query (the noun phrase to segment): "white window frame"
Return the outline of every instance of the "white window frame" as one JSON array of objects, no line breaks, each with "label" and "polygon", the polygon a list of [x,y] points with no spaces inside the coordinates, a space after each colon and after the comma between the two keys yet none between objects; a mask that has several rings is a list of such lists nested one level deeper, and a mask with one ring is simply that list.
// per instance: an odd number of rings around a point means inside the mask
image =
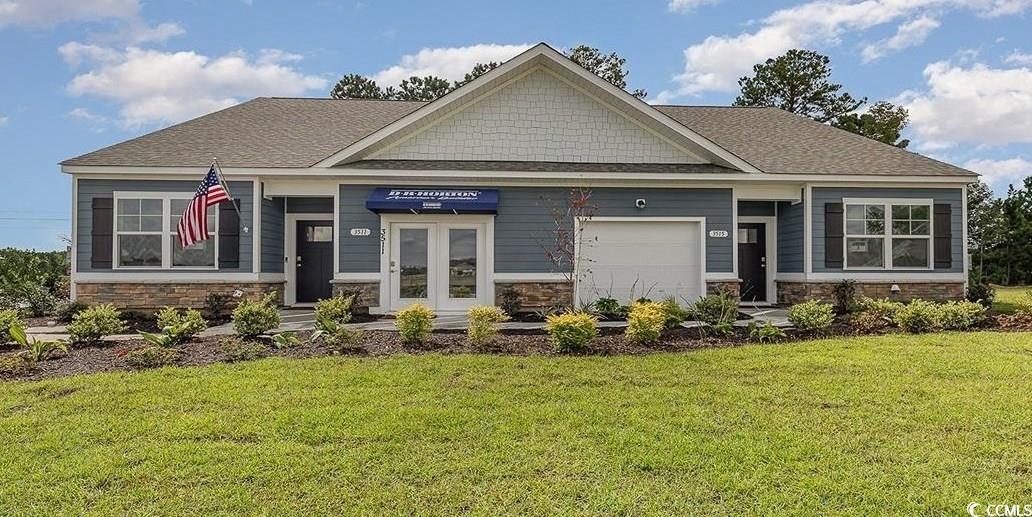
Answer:
[{"label": "white window frame", "polygon": [[[211,242],[214,247],[214,262],[212,266],[172,266],[172,258],[173,248],[170,237],[176,235],[176,229],[172,227],[171,200],[191,200],[194,196],[195,192],[122,192],[116,190],[113,194],[112,223],[112,268],[116,270],[138,270],[155,271],[164,270],[187,271],[211,271],[218,270],[219,258],[219,210],[215,207],[213,228],[209,228],[209,232],[213,235]],[[118,227],[118,207],[120,199],[155,199],[162,200],[162,230],[158,232],[119,232]],[[162,237],[161,246],[162,265],[158,267],[150,266],[123,266],[119,264],[120,256],[118,247],[120,234],[151,234],[160,233]]]},{"label": "white window frame", "polygon": [[[933,270],[935,261],[934,252],[934,199],[886,198],[844,198],[842,202],[843,206],[843,219],[842,223],[843,241],[843,270],[860,271],[918,271]],[[927,206],[929,217],[928,223],[929,231],[927,235],[893,235],[892,230],[892,209],[894,205],[911,205]],[[848,205],[881,205],[883,209],[883,221],[884,233],[879,235],[861,235],[848,233]],[[893,238],[926,239],[928,244],[928,265],[924,267],[895,267],[892,262],[892,242]],[[883,242],[883,267],[867,267],[849,266],[848,253],[848,242],[849,238],[881,238]]]}]

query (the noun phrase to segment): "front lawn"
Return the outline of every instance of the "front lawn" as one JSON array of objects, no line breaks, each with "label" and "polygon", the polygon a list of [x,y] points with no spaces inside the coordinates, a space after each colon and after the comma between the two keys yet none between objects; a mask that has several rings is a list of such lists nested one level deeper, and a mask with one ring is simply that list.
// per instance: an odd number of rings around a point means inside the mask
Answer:
[{"label": "front lawn", "polygon": [[637,356],[599,357],[452,355],[399,355],[375,358],[268,359],[256,362],[73,377],[36,382],[0,382],[0,507],[17,514],[181,514],[238,513],[275,515],[456,513],[703,514],[729,511],[754,513],[961,514],[970,502],[1024,504],[1032,502],[1032,413],[1028,381],[1032,376],[1032,333],[981,333],[919,335],[892,335]]},{"label": "front lawn", "polygon": [[1003,314],[1015,314],[1017,307],[1016,305],[1019,300],[1026,299],[1027,293],[1032,292],[1032,287],[1026,286],[1009,287],[995,286],[995,298],[993,308],[996,312]]}]

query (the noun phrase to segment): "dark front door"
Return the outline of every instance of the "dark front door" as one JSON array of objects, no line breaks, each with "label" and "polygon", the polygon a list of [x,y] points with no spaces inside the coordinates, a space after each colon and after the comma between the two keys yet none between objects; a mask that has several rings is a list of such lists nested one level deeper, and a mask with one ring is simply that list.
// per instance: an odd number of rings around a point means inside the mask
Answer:
[{"label": "dark front door", "polygon": [[766,240],[766,232],[765,223],[740,223],[738,227],[738,260],[739,276],[742,281],[740,287],[742,301],[767,301]]},{"label": "dark front door", "polygon": [[333,227],[331,221],[298,221],[297,225],[296,262],[296,301],[300,303],[309,303],[331,297],[331,281],[333,277]]}]

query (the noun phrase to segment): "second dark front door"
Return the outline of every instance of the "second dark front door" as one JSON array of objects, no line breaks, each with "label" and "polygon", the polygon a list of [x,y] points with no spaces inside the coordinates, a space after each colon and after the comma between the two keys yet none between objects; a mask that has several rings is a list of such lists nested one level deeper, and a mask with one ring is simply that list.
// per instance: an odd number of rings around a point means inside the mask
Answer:
[{"label": "second dark front door", "polygon": [[332,296],[331,281],[333,277],[333,227],[331,221],[298,221],[295,265],[296,271],[296,301],[300,303],[312,303]]},{"label": "second dark front door", "polygon": [[766,227],[765,223],[740,223],[738,227],[738,253],[741,301],[767,301],[767,288]]}]

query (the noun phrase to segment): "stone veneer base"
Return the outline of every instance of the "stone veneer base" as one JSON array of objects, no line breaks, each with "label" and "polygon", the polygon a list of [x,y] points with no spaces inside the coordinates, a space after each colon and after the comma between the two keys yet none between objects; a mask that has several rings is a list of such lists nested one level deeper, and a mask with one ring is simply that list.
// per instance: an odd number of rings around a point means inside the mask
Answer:
[{"label": "stone veneer base", "polygon": [[100,304],[111,304],[120,309],[139,310],[153,310],[168,306],[183,308],[205,308],[207,295],[214,293],[222,293],[232,296],[236,291],[240,291],[240,299],[258,299],[273,291],[278,292],[277,303],[282,305],[284,282],[230,282],[180,283],[149,283],[112,282],[108,283],[76,283],[76,300],[89,305]]},{"label": "stone veneer base", "polygon": [[[889,298],[894,300],[905,301],[913,299],[921,299],[935,301],[942,301],[963,299],[965,295],[964,282],[864,282],[856,281],[856,297],[883,298]],[[838,282],[787,282],[777,281],[777,300],[779,304],[794,304],[813,299],[829,302],[834,302],[834,289]],[[901,290],[897,293],[892,293],[891,289],[893,285],[898,285]]]}]

